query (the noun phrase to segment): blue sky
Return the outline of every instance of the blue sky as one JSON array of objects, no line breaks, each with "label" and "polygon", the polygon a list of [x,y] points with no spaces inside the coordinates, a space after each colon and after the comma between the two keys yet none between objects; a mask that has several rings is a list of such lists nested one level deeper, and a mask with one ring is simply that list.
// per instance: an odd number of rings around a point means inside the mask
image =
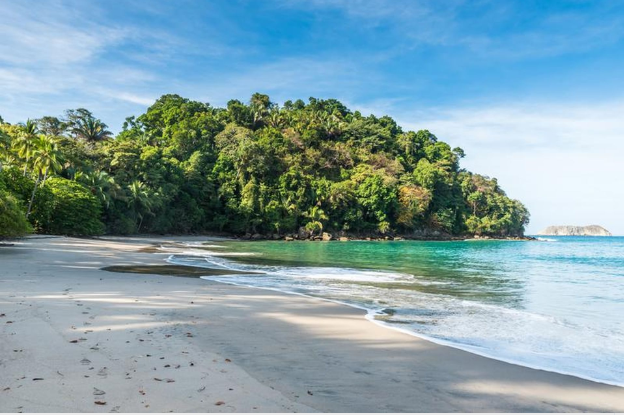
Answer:
[{"label": "blue sky", "polygon": [[616,233],[624,235],[623,207],[624,91],[624,1],[617,1],[353,0],[195,1],[3,1],[0,16],[0,115],[9,123],[47,115],[61,115],[66,108],[87,107],[117,132],[126,116],[141,114],[154,99],[165,93],[174,93],[222,107],[231,98],[246,100],[254,91],[268,93],[275,102],[307,97],[337,98],[355,110],[394,117],[406,129],[427,128],[446,141],[467,151],[463,167],[497,178],[509,195],[525,202],[532,214],[531,233],[551,224],[601,224]]}]

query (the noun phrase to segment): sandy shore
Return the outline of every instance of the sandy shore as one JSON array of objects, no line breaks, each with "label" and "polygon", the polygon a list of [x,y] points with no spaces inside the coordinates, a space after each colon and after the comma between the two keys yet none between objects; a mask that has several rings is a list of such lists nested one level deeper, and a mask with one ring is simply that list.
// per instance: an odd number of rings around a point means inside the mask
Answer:
[{"label": "sandy shore", "polygon": [[108,272],[99,268],[110,266],[163,264],[165,256],[149,252],[150,240],[137,238],[96,240],[62,238],[29,238],[9,247],[0,247],[0,412],[184,412],[345,412],[566,411],[624,411],[624,389],[500,362],[439,345],[375,325],[365,320],[362,311],[329,302],[272,292],[173,276]]}]

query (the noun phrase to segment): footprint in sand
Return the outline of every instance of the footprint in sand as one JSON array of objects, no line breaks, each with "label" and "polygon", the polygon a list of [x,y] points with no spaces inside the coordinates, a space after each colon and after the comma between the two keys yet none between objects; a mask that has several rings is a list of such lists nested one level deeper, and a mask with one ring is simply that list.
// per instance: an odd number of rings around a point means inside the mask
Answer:
[{"label": "footprint in sand", "polygon": [[86,365],[92,364],[91,363],[91,361],[89,359],[85,358],[81,360],[81,364]]},{"label": "footprint in sand", "polygon": [[103,367],[98,371],[97,375],[103,378],[106,378],[108,374],[107,371],[107,367]]}]

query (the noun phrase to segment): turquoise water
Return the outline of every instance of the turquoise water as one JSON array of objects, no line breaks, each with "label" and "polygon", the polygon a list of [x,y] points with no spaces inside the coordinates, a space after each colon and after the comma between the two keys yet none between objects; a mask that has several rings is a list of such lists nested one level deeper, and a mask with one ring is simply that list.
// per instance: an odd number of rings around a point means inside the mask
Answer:
[{"label": "turquoise water", "polygon": [[185,254],[170,257],[171,262],[204,267],[222,267],[260,272],[262,274],[213,277],[209,279],[319,297],[367,309],[372,320],[434,341],[505,361],[624,386],[624,237],[556,237],[546,241],[481,241],[435,242],[405,241],[379,242],[230,242],[190,247]]}]

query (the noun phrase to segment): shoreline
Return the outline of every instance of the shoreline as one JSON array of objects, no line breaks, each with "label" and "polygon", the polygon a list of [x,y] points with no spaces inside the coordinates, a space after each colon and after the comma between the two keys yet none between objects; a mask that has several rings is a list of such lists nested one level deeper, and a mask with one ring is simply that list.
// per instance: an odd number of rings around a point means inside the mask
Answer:
[{"label": "shoreline", "polygon": [[[535,360],[534,357],[540,354],[505,354],[496,349],[490,349],[478,345],[453,341],[431,336],[401,325],[400,322],[389,322],[382,318],[390,316],[384,309],[392,306],[375,307],[371,304],[357,303],[342,301],[320,293],[307,293],[296,291],[294,287],[280,287],[260,285],[253,285],[253,282],[233,281],[229,278],[237,275],[223,276],[213,274],[199,277],[206,280],[238,286],[277,292],[325,301],[346,306],[364,311],[364,317],[371,322],[387,329],[395,330],[442,346],[450,347],[483,357],[527,368],[575,377],[586,380],[611,386],[624,387],[624,380],[613,378],[589,371],[584,371],[579,367],[560,365],[546,361]],[[205,270],[207,274],[213,271],[222,269],[228,272],[236,269],[241,274],[253,272],[237,267],[236,258],[231,258],[225,253],[219,252],[214,254],[216,258],[229,259],[233,261],[227,267],[217,262],[214,267],[210,266],[195,265],[198,269]],[[177,264],[176,260],[171,259],[179,254],[171,253],[172,255],[165,260],[171,264]],[[350,271],[339,266],[335,268],[343,273]],[[263,270],[255,270],[259,274],[264,274]],[[382,272],[388,271],[383,269],[375,269]],[[183,261],[179,264],[190,262]]]},{"label": "shoreline", "polygon": [[257,289],[277,292],[289,295],[293,295],[311,299],[323,301],[344,306],[358,310],[363,311],[363,318],[372,323],[386,329],[393,330],[438,345],[455,349],[481,357],[509,364],[520,367],[552,373],[557,375],[570,376],[579,379],[609,386],[624,388],[624,382],[619,383],[602,380],[584,376],[575,373],[551,369],[499,357],[482,352],[461,344],[442,340],[410,330],[397,327],[375,318],[376,315],[388,315],[382,312],[342,301],[291,291],[268,287],[262,287],[238,283],[219,280],[217,275],[213,276],[201,276],[198,278],[208,281],[253,289]]},{"label": "shoreline", "polygon": [[[138,251],[160,241],[193,240],[187,236],[176,238],[111,238],[107,239],[29,238],[10,248],[0,248],[0,259],[4,265],[0,271],[0,311],[14,322],[8,325],[1,317],[0,365],[5,375],[0,378],[0,411],[51,411],[109,411],[119,406],[118,411],[256,411],[394,411],[622,411],[624,407],[624,388],[511,364],[434,343],[363,318],[360,310],[326,301],[211,281],[146,274],[121,274],[99,270],[105,265],[155,264],[154,254]],[[154,375],[161,372],[144,353],[147,346],[152,356],[181,359],[186,349],[195,366],[181,366],[175,373],[175,384],[154,380]],[[78,357],[77,348],[90,360],[104,359],[109,371],[108,379],[91,372],[88,382],[80,373],[89,373]],[[95,320],[79,329],[81,314],[71,313],[84,310],[88,304]],[[92,386],[105,391],[108,405],[94,405]],[[101,352],[86,349],[96,335]],[[76,345],[59,339],[82,336]],[[204,388],[194,383],[205,372]],[[62,403],[68,392],[72,394],[71,405]],[[149,399],[137,392],[146,388]],[[236,392],[222,388],[227,382]],[[46,380],[32,381],[36,375]]]}]

